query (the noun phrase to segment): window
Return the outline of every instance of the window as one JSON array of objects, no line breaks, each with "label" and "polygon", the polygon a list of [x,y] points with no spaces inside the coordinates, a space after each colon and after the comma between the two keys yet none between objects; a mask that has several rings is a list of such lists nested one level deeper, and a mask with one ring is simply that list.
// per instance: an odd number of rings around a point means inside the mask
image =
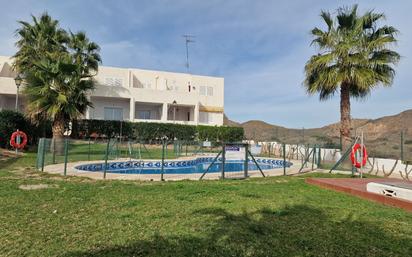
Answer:
[{"label": "window", "polygon": [[122,108],[110,107],[104,107],[104,119],[107,120],[123,120],[123,110]]},{"label": "window", "polygon": [[207,96],[213,96],[213,87],[209,86],[210,87],[204,86],[200,86],[199,93],[200,95]]},{"label": "window", "polygon": [[105,78],[105,85],[108,86],[112,86],[121,87],[123,84],[123,80],[120,78],[112,77],[109,77]]},{"label": "window", "polygon": [[199,112],[199,122],[202,123],[207,124],[212,123],[213,119],[212,118],[212,113],[206,112]]},{"label": "window", "polygon": [[150,111],[142,110],[144,111],[138,111],[138,119],[151,119]]},{"label": "window", "polygon": [[207,95],[209,96],[213,96],[213,87],[208,87],[207,90]]},{"label": "window", "polygon": [[199,94],[201,95],[205,95],[203,96],[207,95],[207,87],[205,86],[200,86]]}]

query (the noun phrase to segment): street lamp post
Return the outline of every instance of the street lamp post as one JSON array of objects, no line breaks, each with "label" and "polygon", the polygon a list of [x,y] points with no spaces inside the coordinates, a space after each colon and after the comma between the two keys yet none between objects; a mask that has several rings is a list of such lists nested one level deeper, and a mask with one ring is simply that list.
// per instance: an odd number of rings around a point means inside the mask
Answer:
[{"label": "street lamp post", "polygon": [[21,75],[19,74],[14,78],[17,89],[16,96],[15,109],[17,112],[19,108],[18,108],[19,92],[20,85],[22,84],[22,80],[23,80]]}]

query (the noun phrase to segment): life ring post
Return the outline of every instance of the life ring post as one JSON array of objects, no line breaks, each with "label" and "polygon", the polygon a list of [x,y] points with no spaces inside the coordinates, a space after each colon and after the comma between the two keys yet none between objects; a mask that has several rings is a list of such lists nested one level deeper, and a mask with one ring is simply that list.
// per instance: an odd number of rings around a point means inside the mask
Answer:
[{"label": "life ring post", "polygon": [[10,145],[14,148],[16,149],[16,154],[19,152],[17,151],[22,149],[26,146],[27,142],[27,136],[24,132],[17,129],[16,131],[12,133],[10,140]]},{"label": "life ring post", "polygon": [[[367,151],[365,145],[362,145],[358,143],[353,146],[350,157],[353,165],[357,168],[360,168],[365,166],[367,162],[368,156]],[[356,155],[358,151],[361,151],[361,160],[360,163],[356,157]]]}]

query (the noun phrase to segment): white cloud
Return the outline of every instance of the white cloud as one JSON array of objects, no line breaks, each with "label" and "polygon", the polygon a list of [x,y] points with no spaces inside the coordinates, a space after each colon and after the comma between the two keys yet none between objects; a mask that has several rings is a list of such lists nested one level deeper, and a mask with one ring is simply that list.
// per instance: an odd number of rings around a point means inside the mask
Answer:
[{"label": "white cloud", "polygon": [[[325,0],[321,1],[300,1],[296,0],[274,1],[253,1],[243,0],[221,1],[217,0],[201,1],[175,1],[167,0],[123,1],[119,2],[90,0],[86,1],[30,1],[14,0],[0,3],[7,8],[0,17],[0,54],[14,54],[13,33],[17,26],[15,21],[19,19],[30,20],[29,14],[39,14],[45,10],[61,21],[63,27],[75,30],[85,30],[90,37],[101,45],[104,65],[178,71],[185,71],[185,52],[184,41],[181,35],[188,33],[196,35],[196,43],[190,46],[191,66],[194,73],[225,76],[225,109],[230,118],[241,121],[252,119],[258,119],[293,127],[310,127],[319,126],[339,120],[339,111],[338,98],[324,102],[319,102],[317,96],[308,97],[302,87],[304,63],[314,51],[309,45],[310,41],[309,31],[314,27],[323,25],[319,15],[321,9],[333,11],[339,6],[352,4],[356,1]],[[396,113],[411,107],[410,98],[412,93],[410,69],[412,65],[412,36],[409,11],[412,7],[412,2],[407,0],[393,2],[385,1],[364,0],[359,3],[361,11],[372,8],[387,15],[386,22],[398,28],[401,32],[397,49],[403,57],[397,69],[397,75],[392,89],[377,89],[366,101],[353,102],[352,111],[354,117],[376,117]]]}]

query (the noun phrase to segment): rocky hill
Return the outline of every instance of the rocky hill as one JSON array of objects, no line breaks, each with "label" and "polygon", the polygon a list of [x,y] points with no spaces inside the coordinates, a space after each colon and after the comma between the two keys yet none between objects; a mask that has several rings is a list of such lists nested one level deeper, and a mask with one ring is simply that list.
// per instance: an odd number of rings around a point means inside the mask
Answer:
[{"label": "rocky hill", "polygon": [[[376,119],[352,119],[352,135],[363,130],[365,143],[369,147],[370,152],[378,156],[387,157],[396,157],[400,155],[401,130],[404,132],[404,155],[412,159],[412,110],[408,110],[401,113]],[[257,120],[253,120],[242,123],[233,122],[225,116],[225,124],[229,126],[239,126],[244,127],[246,138],[262,141],[281,141],[291,143],[318,144],[330,146],[338,146],[340,141],[339,134],[340,122],[332,124],[320,128],[304,129],[300,129],[288,128],[271,124]]]}]

